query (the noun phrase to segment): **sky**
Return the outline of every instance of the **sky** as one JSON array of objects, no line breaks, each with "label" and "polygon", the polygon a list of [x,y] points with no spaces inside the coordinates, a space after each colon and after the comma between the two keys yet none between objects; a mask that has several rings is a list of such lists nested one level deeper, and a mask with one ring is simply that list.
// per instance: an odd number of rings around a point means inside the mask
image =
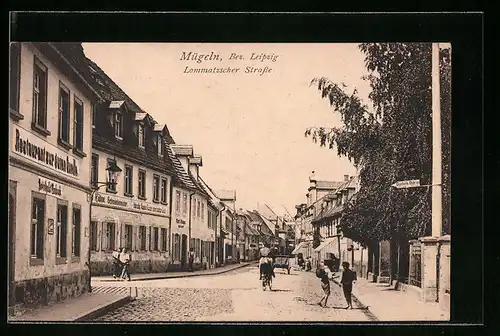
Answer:
[{"label": "sky", "polygon": [[[203,156],[203,165],[200,169],[201,177],[214,189],[236,190],[238,208],[252,210],[265,203],[280,215],[290,212],[294,216],[296,204],[305,203],[310,174],[313,170],[318,180],[341,181],[344,175],[356,175],[356,170],[346,158],[337,156],[336,149],[322,148],[304,135],[306,128],[313,126],[341,126],[339,115],[330,107],[327,99],[322,99],[317,87],[308,86],[312,78],[325,77],[337,83],[344,82],[350,91],[356,88],[360,97],[368,104],[369,84],[360,78],[368,73],[364,66],[364,57],[355,44],[242,44],[106,43],[83,43],[85,54],[102,68],[134,101],[160,124],[166,124],[176,143],[193,145],[195,154]],[[189,69],[212,68],[239,68],[237,73],[189,73]],[[201,61],[182,59],[183,52],[191,53],[220,55],[218,59]],[[265,73],[244,73],[247,66],[272,69]],[[252,54],[269,56],[267,60],[252,59]],[[239,55],[244,59],[229,59],[232,53]]]}]

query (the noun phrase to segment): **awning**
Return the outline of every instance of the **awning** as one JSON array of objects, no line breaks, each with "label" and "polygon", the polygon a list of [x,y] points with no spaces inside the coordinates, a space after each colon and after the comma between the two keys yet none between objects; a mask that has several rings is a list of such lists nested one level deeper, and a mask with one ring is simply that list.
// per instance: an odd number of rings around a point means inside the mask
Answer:
[{"label": "awning", "polygon": [[330,244],[337,240],[337,238],[335,237],[333,238],[326,238],[319,246],[314,249],[314,252],[319,252],[324,248]]},{"label": "awning", "polygon": [[308,242],[302,242],[300,243],[299,243],[291,253],[292,255],[300,253],[299,251],[306,248],[308,244]]}]

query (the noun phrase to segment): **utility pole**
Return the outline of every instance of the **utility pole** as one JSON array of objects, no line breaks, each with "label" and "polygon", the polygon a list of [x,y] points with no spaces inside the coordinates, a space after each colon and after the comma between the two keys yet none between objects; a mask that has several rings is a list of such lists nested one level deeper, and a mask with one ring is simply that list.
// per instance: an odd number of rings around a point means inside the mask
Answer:
[{"label": "utility pole", "polygon": [[432,143],[433,147],[432,154],[432,237],[440,237],[442,233],[442,188],[441,184],[442,180],[442,161],[441,134],[441,101],[440,88],[439,43],[433,43],[432,46]]}]

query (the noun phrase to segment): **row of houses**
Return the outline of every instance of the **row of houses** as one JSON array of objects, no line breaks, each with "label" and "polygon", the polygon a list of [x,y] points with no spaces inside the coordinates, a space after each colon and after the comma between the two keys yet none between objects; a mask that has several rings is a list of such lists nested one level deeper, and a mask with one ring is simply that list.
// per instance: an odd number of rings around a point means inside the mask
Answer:
[{"label": "row of houses", "polygon": [[9,143],[9,307],[20,305],[30,306],[62,300],[91,290],[90,276],[110,274],[112,269],[112,251],[126,247],[132,255],[132,272],[161,272],[186,269],[189,250],[195,253],[194,268],[215,267],[241,260],[251,260],[257,257],[256,251],[261,243],[279,241],[272,223],[258,212],[236,209],[236,191],[212,189],[202,177],[203,158],[189,145],[176,144],[167,125],[158,123],[151,114],[163,111],[144,111],[94,62],[86,57],[81,43],[20,43],[11,45],[10,56]]},{"label": "row of houses", "polygon": [[355,241],[343,235],[339,228],[345,206],[349,202],[355,201],[360,185],[358,177],[345,175],[343,181],[328,181],[316,180],[314,170],[309,178],[310,185],[306,196],[307,202],[296,205],[295,226],[296,248],[291,252],[295,255],[302,254],[304,258],[310,257],[314,265],[322,261],[337,268],[345,261],[349,262],[358,275],[372,282],[385,283],[391,283],[396,289],[405,291],[423,301],[438,301],[442,308],[449,311],[450,303],[450,243],[451,239],[450,235],[437,238],[424,237],[409,241],[407,245],[398,244],[394,241],[381,241],[367,249]]}]

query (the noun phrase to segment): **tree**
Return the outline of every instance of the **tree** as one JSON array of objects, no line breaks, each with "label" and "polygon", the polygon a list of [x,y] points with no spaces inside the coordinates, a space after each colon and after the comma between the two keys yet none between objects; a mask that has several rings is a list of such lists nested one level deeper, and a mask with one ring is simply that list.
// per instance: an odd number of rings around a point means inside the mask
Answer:
[{"label": "tree", "polygon": [[392,239],[406,244],[408,240],[430,233],[430,190],[425,188],[403,189],[393,189],[390,185],[399,180],[419,179],[422,184],[430,184],[432,172],[431,103],[431,43],[370,43],[359,45],[360,50],[365,54],[365,65],[370,74],[363,79],[369,81],[372,90],[369,97],[374,107],[369,109],[357,95],[356,89],[350,94],[345,84],[336,84],[325,78],[313,79],[311,83],[316,85],[323,98],[327,98],[334,111],[340,114],[343,126],[339,128],[312,127],[306,130],[305,135],[312,136],[313,141],[332,149],[336,147],[338,156],[345,156],[358,167],[361,186],[355,201],[347,204],[340,222],[340,228],[344,235],[365,245],[370,245],[381,240]]}]

